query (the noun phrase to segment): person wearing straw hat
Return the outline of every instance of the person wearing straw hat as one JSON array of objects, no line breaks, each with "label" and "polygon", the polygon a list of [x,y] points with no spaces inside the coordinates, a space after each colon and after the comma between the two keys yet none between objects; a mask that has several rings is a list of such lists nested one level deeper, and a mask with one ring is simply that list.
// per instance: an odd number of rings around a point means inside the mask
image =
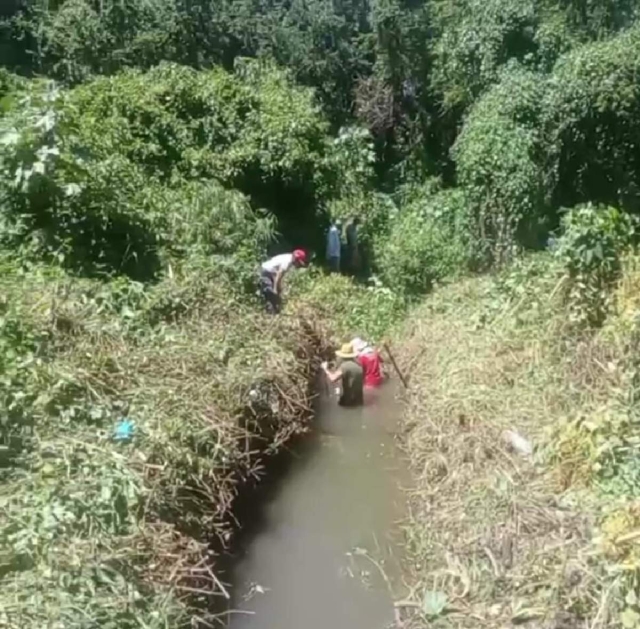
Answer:
[{"label": "person wearing straw hat", "polygon": [[342,390],[339,403],[344,406],[361,406],[364,402],[363,370],[356,360],[357,354],[351,343],[346,343],[340,349],[336,351],[336,355],[338,362],[336,370],[332,371],[329,368],[327,363],[323,362],[321,366],[326,376],[330,383],[334,384],[340,381]]}]

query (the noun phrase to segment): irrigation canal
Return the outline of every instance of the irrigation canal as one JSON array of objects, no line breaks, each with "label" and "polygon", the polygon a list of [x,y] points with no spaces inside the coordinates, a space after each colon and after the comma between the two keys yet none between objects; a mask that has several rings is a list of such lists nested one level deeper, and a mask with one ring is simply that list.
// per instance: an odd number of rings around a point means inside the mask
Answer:
[{"label": "irrigation canal", "polygon": [[235,595],[229,617],[229,629],[383,629],[394,622],[393,590],[400,592],[400,549],[402,545],[400,522],[405,515],[407,470],[396,444],[398,409],[390,386],[361,409],[343,409],[326,395],[320,397],[315,427],[289,455],[279,474],[272,474],[242,516],[244,527],[236,552],[231,578]]}]

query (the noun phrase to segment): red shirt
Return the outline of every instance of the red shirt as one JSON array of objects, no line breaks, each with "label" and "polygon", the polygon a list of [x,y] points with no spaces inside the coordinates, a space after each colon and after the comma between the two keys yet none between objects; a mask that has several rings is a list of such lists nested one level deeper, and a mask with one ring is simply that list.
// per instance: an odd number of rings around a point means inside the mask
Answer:
[{"label": "red shirt", "polygon": [[364,386],[377,388],[382,384],[383,380],[381,365],[382,361],[379,353],[374,351],[375,352],[367,352],[358,356],[358,361],[363,369],[364,375]]}]

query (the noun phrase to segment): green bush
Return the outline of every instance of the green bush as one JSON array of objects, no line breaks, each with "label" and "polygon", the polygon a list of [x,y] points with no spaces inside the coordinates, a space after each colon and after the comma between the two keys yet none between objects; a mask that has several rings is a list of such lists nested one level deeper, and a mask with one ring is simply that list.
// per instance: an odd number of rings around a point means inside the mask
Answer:
[{"label": "green bush", "polygon": [[[262,180],[276,180],[282,185],[310,184],[323,155],[328,127],[314,102],[310,91],[295,86],[286,73],[269,64],[247,61],[239,65],[235,76],[217,68],[202,73],[183,66],[165,63],[145,73],[131,70],[112,77],[98,79],[71,92],[66,105],[77,126],[81,142],[97,155],[121,154],[146,168],[151,175],[169,179],[177,173],[187,177],[210,177],[258,195]],[[259,181],[249,181],[254,175]]]},{"label": "green bush", "polygon": [[636,230],[638,222],[637,218],[612,207],[597,207],[591,204],[570,209],[562,219],[563,232],[556,245],[555,256],[561,263],[567,277],[566,292],[572,319],[576,324],[595,326],[602,323],[607,313],[612,295],[611,288],[620,275],[622,260],[629,247],[637,242]]},{"label": "green bush", "polygon": [[9,247],[23,246],[39,257],[56,258],[70,267],[90,273],[118,272],[146,278],[153,277],[158,267],[156,247],[157,240],[148,220],[132,200],[146,184],[143,173],[131,163],[117,155],[98,161],[88,159],[76,142],[74,127],[69,121],[60,102],[61,95],[55,87],[46,84],[34,86],[20,107],[0,120],[0,188],[3,194],[2,212],[0,216],[0,242]]},{"label": "green bush", "polygon": [[127,67],[149,68],[166,59],[200,68],[220,64],[230,69],[239,55],[274,59],[280,66],[289,68],[298,82],[315,88],[327,111],[336,122],[345,123],[351,109],[353,88],[359,75],[370,72],[372,61],[370,12],[356,0],[335,4],[321,0],[309,4],[272,2],[258,4],[250,0],[227,2],[171,0],[67,0],[44,3],[40,0],[5,0],[0,10],[0,51],[3,63],[26,74],[36,73],[56,78],[68,84],[86,81],[97,74],[112,74]]},{"label": "green bush", "polygon": [[389,235],[378,240],[378,253],[377,260],[381,276],[386,285],[394,291],[411,296],[420,295],[430,290],[435,283],[464,271],[471,264],[471,251],[469,239],[465,192],[458,189],[444,191],[415,203],[401,211],[393,223]]},{"label": "green bush", "polygon": [[570,206],[587,201],[621,206],[634,211],[640,209],[638,200],[640,192],[640,154],[637,149],[637,141],[640,130],[640,85],[637,80],[640,69],[640,29],[634,28],[610,40],[584,45],[559,58],[550,81],[550,89],[544,104],[545,150],[549,156],[549,169],[554,186],[554,202],[556,206]]},{"label": "green bush", "polygon": [[219,273],[239,288],[243,287],[250,292],[254,290],[255,272],[269,245],[276,237],[274,216],[265,211],[254,211],[247,197],[236,190],[229,190],[214,181],[190,181],[175,189],[160,184],[146,187],[136,199],[143,213],[149,220],[158,239],[166,264],[186,263],[192,258],[196,260],[209,259],[217,265]]},{"label": "green bush", "polygon": [[326,274],[318,269],[311,268],[292,277],[290,284],[290,300],[287,306],[288,312],[300,312],[307,313],[315,320],[325,324],[337,337],[336,342],[348,340],[357,335],[374,342],[380,342],[404,313],[406,305],[405,301],[398,293],[374,283],[368,286],[364,286],[347,277],[336,274]]},{"label": "green bush", "polygon": [[544,164],[538,127],[541,113],[540,109],[545,87],[544,77],[515,68],[503,75],[503,80],[474,105],[452,150],[457,167],[458,181],[465,189],[472,210],[470,227],[473,231],[478,244],[482,249],[481,256],[499,265],[512,257],[514,248],[519,244],[533,244],[544,227]]},{"label": "green bush", "polygon": [[71,83],[84,81],[97,73],[110,73],[129,65],[148,67],[155,64],[161,59],[174,57],[178,8],[176,0],[105,0],[99,3],[92,0],[69,0],[44,4],[35,0],[25,0],[16,7],[5,25],[9,42],[6,48],[7,60],[22,71],[32,70]]},{"label": "green bush", "polygon": [[[348,127],[340,129],[338,134],[329,144],[323,166],[324,173],[321,180],[325,187],[321,192],[326,198],[341,199],[348,202],[371,190],[375,182],[375,173],[374,169],[376,158],[373,143],[373,139],[369,131],[360,127]],[[340,218],[347,218],[343,213],[331,211],[331,215]]]},{"label": "green bush", "polygon": [[[229,187],[237,188],[248,196],[254,206],[267,208],[278,216],[280,230],[298,244],[317,245],[322,233],[317,217],[328,195],[336,194],[334,183],[343,172],[338,170],[340,164],[331,158],[327,124],[314,100],[312,91],[294,85],[287,73],[269,64],[247,61],[239,64],[235,76],[216,68],[202,73],[174,64],[164,64],[146,73],[129,71],[115,77],[100,79],[73,91],[67,103],[78,130],[79,141],[96,156],[105,157],[118,153],[139,165],[151,176],[175,187],[184,179],[213,179]],[[317,225],[317,231],[309,230],[309,224]]]},{"label": "green bush", "polygon": [[551,71],[555,63],[560,56],[583,43],[582,34],[573,28],[566,11],[562,11],[557,7],[551,6],[543,10],[540,23],[535,34],[535,39],[537,47],[537,67],[546,73]]},{"label": "green bush", "polygon": [[19,103],[21,93],[27,89],[28,83],[26,80],[5,70],[4,68],[0,68],[0,117],[15,108]]},{"label": "green bush", "polygon": [[[250,207],[272,207],[278,211],[279,229],[302,244],[317,243],[322,236],[321,223],[316,217],[327,197],[348,189],[352,199],[371,174],[366,151],[362,173],[355,173],[352,184],[339,183],[338,173],[351,164],[349,150],[333,146],[326,135],[327,126],[308,91],[293,87],[286,74],[267,65],[248,63],[237,77],[218,69],[203,73],[173,65],[163,65],[146,74],[130,70],[116,77],[100,79],[67,93],[47,84],[34,85],[23,106],[1,119],[0,186],[5,194],[0,224],[0,236],[6,246],[28,246],[34,256],[56,257],[71,268],[93,274],[123,273],[144,280],[158,276],[161,251],[183,252],[193,248],[217,255],[229,255],[241,244],[243,253],[231,267],[237,268],[241,258],[253,265],[276,230],[273,221],[258,220]],[[223,185],[240,187],[250,198],[223,189]]]},{"label": "green bush", "polygon": [[626,28],[638,18],[638,6],[636,0],[598,0],[585,3],[581,0],[563,0],[559,4],[564,10],[568,22],[572,30],[584,38],[595,39],[604,39],[613,32]]},{"label": "green bush", "polygon": [[394,199],[399,206],[403,207],[411,205],[415,203],[420,203],[436,194],[442,190],[442,182],[440,178],[434,177],[429,177],[418,181],[410,180],[399,186],[394,193]]}]

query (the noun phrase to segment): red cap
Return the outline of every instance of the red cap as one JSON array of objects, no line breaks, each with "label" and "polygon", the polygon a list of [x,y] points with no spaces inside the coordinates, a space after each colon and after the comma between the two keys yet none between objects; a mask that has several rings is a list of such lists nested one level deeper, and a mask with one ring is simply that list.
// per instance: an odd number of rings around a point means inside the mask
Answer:
[{"label": "red cap", "polygon": [[294,261],[299,263],[302,264],[306,264],[307,260],[307,255],[305,251],[301,249],[297,249],[293,251],[293,257]]}]

